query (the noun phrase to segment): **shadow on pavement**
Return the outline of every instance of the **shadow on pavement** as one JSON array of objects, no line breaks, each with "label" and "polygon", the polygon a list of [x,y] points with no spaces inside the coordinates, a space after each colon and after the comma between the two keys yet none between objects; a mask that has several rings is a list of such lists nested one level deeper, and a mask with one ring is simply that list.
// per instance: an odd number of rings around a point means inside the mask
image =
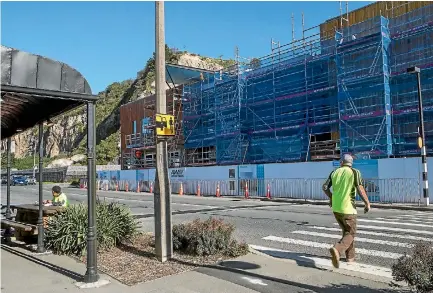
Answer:
[{"label": "shadow on pavement", "polygon": [[[348,293],[346,292],[355,293],[388,293],[407,292],[409,291],[397,288],[381,289],[376,289],[361,285],[355,284],[330,284],[323,287],[296,282],[264,275],[232,268],[216,265],[212,266],[202,266],[195,271],[211,276],[223,276],[223,278],[239,285],[245,286],[245,283],[240,281],[234,277],[237,274],[274,283],[272,292],[283,292],[290,293],[294,292],[301,293],[313,292],[322,293]],[[229,274],[221,274],[216,271],[222,271],[229,272]],[[267,292],[264,287],[260,287],[263,288],[260,292]],[[251,289],[256,289],[257,287],[250,286]]]},{"label": "shadow on pavement", "polygon": [[[1,249],[6,251],[12,254],[23,258],[27,260],[37,264],[45,267],[57,273],[61,274],[74,280],[78,282],[79,282],[83,280],[83,276],[67,269],[58,266],[45,261],[28,254],[18,251],[12,248],[13,246],[9,246],[5,244],[1,243]],[[14,246],[19,247],[20,246],[16,245]]]},{"label": "shadow on pavement", "polygon": [[[298,266],[309,267],[324,271],[328,271],[325,269],[317,266],[316,262],[310,258],[312,256],[304,253],[299,253],[286,251],[270,250],[254,248],[259,252],[279,259],[286,259],[290,260],[295,261]],[[318,257],[321,258],[323,257]]]},{"label": "shadow on pavement", "polygon": [[262,266],[255,264],[251,263],[242,261],[222,261],[220,264],[220,266],[237,269],[246,270],[251,270],[260,268]]}]

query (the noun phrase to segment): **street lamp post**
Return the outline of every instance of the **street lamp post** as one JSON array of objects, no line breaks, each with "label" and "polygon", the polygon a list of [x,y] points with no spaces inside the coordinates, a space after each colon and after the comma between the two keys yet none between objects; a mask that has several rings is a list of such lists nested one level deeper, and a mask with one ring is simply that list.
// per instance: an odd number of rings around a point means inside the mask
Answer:
[{"label": "street lamp post", "polygon": [[420,68],[415,66],[407,69],[407,72],[411,74],[416,74],[417,78],[418,102],[419,120],[419,128],[420,142],[419,146],[421,149],[422,168],[423,190],[423,198],[424,196],[426,206],[430,205],[429,204],[428,184],[427,161],[427,154],[425,140],[424,124],[423,113],[422,96],[421,87]]},{"label": "street lamp post", "polygon": [[88,188],[87,192],[88,208],[88,221],[87,244],[87,270],[84,277],[85,283],[93,283],[99,281],[99,276],[97,268],[97,237],[96,214],[96,166],[95,161],[96,153],[95,149],[96,145],[95,118],[95,102],[88,102],[87,105],[87,161],[87,168]]},{"label": "street lamp post", "polygon": [[[43,214],[43,156],[44,152],[43,139],[43,124],[42,121],[39,125],[39,187],[38,212],[38,216],[37,225],[38,229],[37,252],[41,253],[45,252],[44,241],[44,237]],[[35,162],[34,165],[33,172],[35,172]]]},{"label": "street lamp post", "polygon": [[[5,215],[6,219],[10,220],[11,218],[11,213],[12,215],[10,204],[10,195],[11,175],[11,137],[7,138],[7,200],[6,213]],[[8,226],[5,231],[4,238],[5,236],[6,241],[10,241],[11,234],[11,230]]]}]

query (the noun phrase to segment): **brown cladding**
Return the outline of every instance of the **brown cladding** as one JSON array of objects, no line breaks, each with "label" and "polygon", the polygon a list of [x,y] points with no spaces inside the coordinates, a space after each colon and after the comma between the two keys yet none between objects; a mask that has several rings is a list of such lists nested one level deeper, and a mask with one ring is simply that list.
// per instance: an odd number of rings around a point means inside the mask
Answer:
[{"label": "brown cladding", "polygon": [[[123,154],[126,149],[126,136],[133,134],[133,122],[136,121],[136,132],[139,133],[141,132],[142,119],[146,117],[154,117],[155,113],[155,107],[156,95],[152,95],[121,106],[120,111],[121,137],[121,150]],[[182,86],[177,86],[176,89],[173,88],[166,91],[167,105],[167,114],[171,113],[174,115],[177,123],[177,128],[181,129],[182,116],[181,104]],[[183,135],[181,135],[176,137],[177,143],[183,144]]]},{"label": "brown cladding", "polygon": [[[409,12],[428,5],[432,5],[432,1],[379,1],[363,7],[352,11],[348,13],[349,25],[353,25],[364,21],[368,19],[382,15],[383,16],[389,18],[397,17]],[[322,38],[326,39],[330,38],[334,38],[335,34],[335,29],[341,29],[340,16],[328,20],[320,25],[320,33]],[[343,17],[346,18],[346,15],[343,8]],[[347,22],[343,21],[343,26],[347,26]]]}]

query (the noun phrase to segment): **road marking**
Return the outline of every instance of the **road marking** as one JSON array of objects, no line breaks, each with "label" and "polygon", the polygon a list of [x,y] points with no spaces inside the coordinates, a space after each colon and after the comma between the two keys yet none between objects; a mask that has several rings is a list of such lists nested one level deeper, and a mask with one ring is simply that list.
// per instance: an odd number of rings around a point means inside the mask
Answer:
[{"label": "road marking", "polygon": [[[396,238],[414,240],[426,240],[430,238],[425,237],[421,237],[409,235],[404,235],[392,234],[376,232],[360,230],[356,230],[356,234],[361,234],[377,236],[384,237]],[[341,229],[339,228],[322,227],[318,226],[308,226],[308,228],[310,228],[320,230],[325,230],[330,231],[341,232]]]},{"label": "road marking", "polygon": [[[384,230],[398,232],[411,233],[418,234],[433,235],[433,231],[427,231],[419,230],[407,229],[391,227],[387,227],[383,226],[383,227],[367,225],[358,225],[357,228],[371,229],[376,230]],[[334,223],[334,225],[338,226],[338,223]]]},{"label": "road marking", "polygon": [[372,223],[389,224],[401,225],[408,226],[412,226],[427,227],[432,228],[433,226],[431,225],[424,224],[410,223],[401,222],[387,221],[380,220],[366,219],[359,219],[356,221],[363,222]]},{"label": "road marking", "polygon": [[416,219],[409,219],[393,218],[374,218],[377,220],[384,220],[399,221],[403,221],[419,223],[429,223],[433,224],[433,220]]},{"label": "road marking", "polygon": [[[261,246],[253,245],[248,245],[253,249],[266,254],[276,257],[285,259],[289,259],[301,262],[312,264],[316,267],[321,268],[328,268],[334,269],[330,260],[325,258],[302,255],[296,253],[291,251]],[[366,264],[356,263],[348,264],[344,262],[340,262],[340,269],[366,274],[368,274],[386,278],[393,279],[391,269],[383,267],[375,266]]]},{"label": "road marking", "polygon": [[[413,244],[396,242],[392,241],[373,239],[358,237],[356,237],[356,242],[363,242],[377,244],[383,245],[387,245],[399,247],[411,248],[414,246]],[[309,231],[293,231],[292,233],[296,234],[313,236],[318,237],[330,238],[337,239],[341,239],[341,235],[329,234],[325,233],[321,233]]]},{"label": "road marking", "polygon": [[257,285],[267,286],[266,282],[265,284],[261,279],[252,278],[244,276],[243,275],[242,279],[246,280],[251,283]]},{"label": "road marking", "polygon": [[[266,240],[285,243],[296,245],[307,246],[317,248],[321,248],[328,249],[333,246],[327,243],[323,243],[296,239],[279,237],[270,235],[261,239]],[[402,254],[387,252],[368,249],[357,248],[356,253],[372,256],[381,257],[385,258],[396,259],[401,258]]]},{"label": "road marking", "polygon": [[[110,197],[98,195],[99,197],[99,198],[111,200],[116,201],[122,201],[139,202],[143,203],[144,202],[152,202],[153,204],[153,201],[149,201],[136,199],[125,199],[113,197]],[[192,206],[196,207],[209,208],[219,208],[218,206],[200,205],[196,204],[180,203],[176,203],[172,202],[172,205]],[[82,194],[72,193],[68,193],[71,195],[79,196],[83,197],[87,197],[87,194]]]},{"label": "road marking", "polygon": [[389,218],[400,218],[407,219],[405,218],[420,219],[426,219],[433,220],[433,215],[428,213],[423,213],[425,214],[421,214],[403,215],[390,215]]}]

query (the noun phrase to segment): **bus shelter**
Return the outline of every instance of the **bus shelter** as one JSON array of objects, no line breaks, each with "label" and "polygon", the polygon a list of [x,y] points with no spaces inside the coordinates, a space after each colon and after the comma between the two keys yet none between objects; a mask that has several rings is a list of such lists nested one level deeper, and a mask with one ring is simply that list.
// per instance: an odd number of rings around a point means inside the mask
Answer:
[{"label": "bus shelter", "polygon": [[[76,70],[66,64],[44,57],[7,47],[1,45],[1,140],[7,140],[7,197],[5,219],[11,222],[11,199],[10,195],[11,165],[11,145],[12,137],[18,133],[35,126],[39,125],[39,172],[38,176],[39,186],[39,213],[37,227],[38,238],[37,253],[45,252],[44,242],[43,209],[43,159],[44,153],[43,138],[44,124],[50,123],[51,119],[74,108],[85,105],[87,106],[87,171],[89,183],[88,188],[88,224],[87,247],[87,268],[84,278],[85,282],[90,283],[98,281],[96,246],[96,178],[95,147],[96,143],[95,128],[95,109],[97,96],[92,95],[91,89],[85,78]],[[5,230],[5,239],[10,237],[10,227]]]}]

